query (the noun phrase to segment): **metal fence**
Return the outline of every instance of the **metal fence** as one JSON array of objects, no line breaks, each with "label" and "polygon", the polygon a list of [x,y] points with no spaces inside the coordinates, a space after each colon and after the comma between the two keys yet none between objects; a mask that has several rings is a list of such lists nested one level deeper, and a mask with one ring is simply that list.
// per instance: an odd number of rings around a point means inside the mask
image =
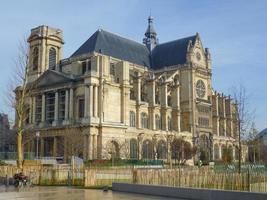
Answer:
[{"label": "metal fence", "polygon": [[[0,160],[16,160],[17,158],[17,152],[0,152]],[[35,153],[33,152],[24,152],[24,159],[30,160],[35,158]]]}]

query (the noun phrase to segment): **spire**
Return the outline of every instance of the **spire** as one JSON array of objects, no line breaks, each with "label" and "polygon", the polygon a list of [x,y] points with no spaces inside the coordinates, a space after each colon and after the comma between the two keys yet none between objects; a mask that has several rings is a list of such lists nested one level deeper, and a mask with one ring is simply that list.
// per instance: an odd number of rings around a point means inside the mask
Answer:
[{"label": "spire", "polygon": [[147,47],[150,51],[150,53],[153,49],[158,43],[157,34],[154,28],[153,23],[153,17],[150,15],[148,18],[148,25],[147,29],[145,33],[145,39],[144,37],[143,42]]}]

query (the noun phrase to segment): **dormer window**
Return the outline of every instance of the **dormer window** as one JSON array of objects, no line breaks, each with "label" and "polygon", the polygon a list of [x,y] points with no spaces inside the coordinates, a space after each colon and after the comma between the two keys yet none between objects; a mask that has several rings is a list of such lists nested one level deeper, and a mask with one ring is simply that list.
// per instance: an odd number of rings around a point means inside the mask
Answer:
[{"label": "dormer window", "polygon": [[33,51],[32,56],[33,60],[32,61],[33,70],[37,70],[38,68],[39,53],[39,50],[36,46]]}]

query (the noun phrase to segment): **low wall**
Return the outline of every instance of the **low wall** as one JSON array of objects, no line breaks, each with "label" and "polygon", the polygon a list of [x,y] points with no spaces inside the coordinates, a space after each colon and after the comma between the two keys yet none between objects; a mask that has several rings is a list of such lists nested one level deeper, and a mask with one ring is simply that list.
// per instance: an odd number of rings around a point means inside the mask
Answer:
[{"label": "low wall", "polygon": [[185,199],[198,200],[253,200],[266,200],[267,198],[267,193],[255,193],[247,192],[229,191],[206,189],[183,188],[163,186],[134,184],[120,183],[113,183],[112,186],[112,190],[121,192],[125,192],[142,194],[160,196],[179,198]]}]

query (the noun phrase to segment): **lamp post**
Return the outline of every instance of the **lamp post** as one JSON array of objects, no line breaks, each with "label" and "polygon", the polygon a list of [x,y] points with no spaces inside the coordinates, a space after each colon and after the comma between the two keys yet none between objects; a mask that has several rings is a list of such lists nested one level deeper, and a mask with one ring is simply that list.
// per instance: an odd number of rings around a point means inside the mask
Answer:
[{"label": "lamp post", "polygon": [[114,167],[114,147],[115,149],[114,137],[112,137],[112,142],[111,140],[112,144],[112,167]]},{"label": "lamp post", "polygon": [[37,140],[36,149],[36,158],[38,161],[38,150],[39,152],[38,147],[39,141],[40,133],[38,130],[36,133],[36,142]]},{"label": "lamp post", "polygon": [[150,142],[146,141],[146,152],[147,164],[148,166],[148,143]]}]

